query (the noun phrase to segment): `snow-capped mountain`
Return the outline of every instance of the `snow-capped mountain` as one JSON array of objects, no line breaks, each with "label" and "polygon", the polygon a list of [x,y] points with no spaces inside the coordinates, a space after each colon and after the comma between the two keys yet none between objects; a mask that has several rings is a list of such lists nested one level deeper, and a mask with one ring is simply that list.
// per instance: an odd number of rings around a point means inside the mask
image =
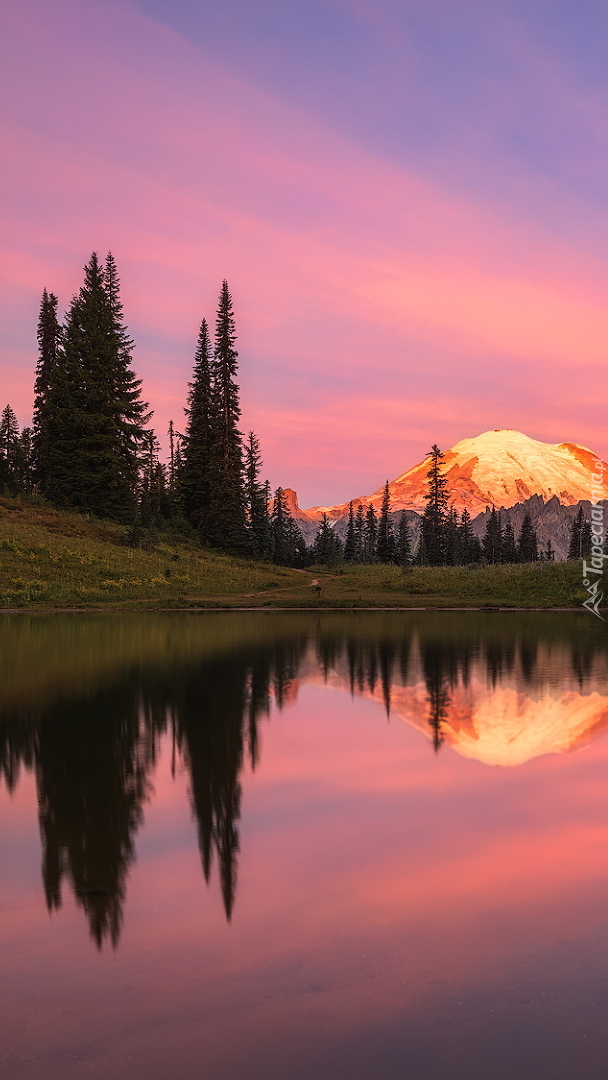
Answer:
[{"label": "snow-capped mountain", "polygon": [[[451,503],[460,513],[466,506],[473,519],[489,507],[511,508],[537,495],[545,504],[556,498],[561,506],[574,506],[581,501],[591,499],[592,475],[597,457],[590,449],[575,443],[546,444],[513,429],[497,429],[459,442],[444,453],[444,472],[447,477]],[[427,485],[428,460],[426,458],[389,483],[391,510],[398,511],[405,510],[420,513],[424,510]],[[291,511],[308,539],[312,538],[316,527],[323,514],[338,522],[348,514],[348,502],[332,506],[315,506],[305,510],[299,507],[296,493],[289,489],[288,494]],[[370,495],[360,495],[353,498],[354,508],[360,503],[373,504],[376,509],[380,508],[383,492],[382,485]],[[608,465],[605,465],[604,495],[608,499]]]},{"label": "snow-capped mountain", "polygon": [[[591,476],[597,456],[587,448],[574,443],[546,444],[509,428],[486,432],[476,437],[462,440],[445,452],[443,472],[447,476],[452,505],[460,511],[466,507],[473,516],[491,506],[507,508],[525,501],[532,495],[540,495],[546,502],[555,495],[562,504],[571,505],[591,497]],[[425,507],[424,496],[427,490],[428,460],[424,459],[389,484],[392,510],[410,509],[420,513]],[[304,513],[320,517],[324,511],[331,517],[340,517],[348,507],[348,503],[330,507],[312,507]],[[383,486],[370,495],[353,499],[355,505],[362,501],[380,507]],[[605,478],[608,484],[608,465]]]}]

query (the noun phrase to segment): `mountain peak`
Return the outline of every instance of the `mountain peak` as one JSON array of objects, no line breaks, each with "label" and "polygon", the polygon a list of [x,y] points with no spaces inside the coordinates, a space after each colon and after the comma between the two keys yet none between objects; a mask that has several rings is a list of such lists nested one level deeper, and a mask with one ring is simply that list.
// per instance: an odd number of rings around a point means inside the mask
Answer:
[{"label": "mountain peak", "polygon": [[[462,439],[444,453],[444,472],[447,476],[452,505],[460,512],[466,507],[473,516],[492,506],[508,508],[537,495],[546,502],[555,497],[564,505],[573,505],[582,500],[591,500],[591,476],[597,456],[586,447],[570,442],[546,444],[514,429],[492,429],[470,438]],[[422,511],[425,506],[424,497],[427,491],[428,457],[389,483],[392,509]],[[342,518],[347,511],[348,503],[332,507],[316,507],[299,512],[313,520],[325,512],[332,518]],[[370,496],[357,496],[352,503],[366,502],[380,507],[384,484]],[[605,494],[608,499],[608,489],[605,485]]]}]

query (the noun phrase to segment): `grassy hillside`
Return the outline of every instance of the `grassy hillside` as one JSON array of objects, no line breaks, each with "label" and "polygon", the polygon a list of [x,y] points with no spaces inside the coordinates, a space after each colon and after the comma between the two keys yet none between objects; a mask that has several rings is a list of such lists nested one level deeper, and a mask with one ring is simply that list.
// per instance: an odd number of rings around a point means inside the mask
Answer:
[{"label": "grassy hillside", "polygon": [[[125,527],[6,498],[0,498],[0,608],[101,608],[334,607],[579,607],[584,597],[579,563],[571,563],[475,568],[418,568],[406,571],[384,566],[346,568],[329,573],[320,567],[303,572],[203,552],[196,544],[160,538],[150,551],[127,546]],[[320,594],[311,582],[319,581]]]},{"label": "grassy hillside", "polygon": [[189,606],[193,597],[205,596],[212,606],[216,597],[277,589],[296,582],[300,585],[303,576],[292,570],[206,553],[194,544],[160,539],[151,551],[127,546],[127,528],[115,524],[0,497],[0,607],[162,607]]}]

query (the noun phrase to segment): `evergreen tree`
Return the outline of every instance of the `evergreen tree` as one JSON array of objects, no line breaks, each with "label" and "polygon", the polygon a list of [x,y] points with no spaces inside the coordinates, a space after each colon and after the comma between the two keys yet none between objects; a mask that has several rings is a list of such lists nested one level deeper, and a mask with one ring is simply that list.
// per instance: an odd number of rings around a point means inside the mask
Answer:
[{"label": "evergreen tree", "polygon": [[352,501],[349,502],[348,521],[344,549],[344,557],[347,562],[351,563],[356,562],[357,542],[354,511]]},{"label": "evergreen tree", "polygon": [[301,532],[290,513],[285,492],[280,486],[276,491],[274,496],[271,523],[273,542],[273,561],[279,565],[296,566],[305,565],[307,560],[306,545]]},{"label": "evergreen tree", "polygon": [[365,535],[365,511],[363,503],[359,502],[355,517],[355,554],[354,561],[360,563],[364,561]]},{"label": "evergreen tree", "polygon": [[377,540],[377,519],[375,509],[373,504],[369,504],[365,516],[365,522],[363,544],[363,561],[367,563],[371,563],[375,560]]},{"label": "evergreen tree", "polygon": [[167,469],[159,460],[160,445],[153,430],[146,432],[140,472],[139,501],[140,518],[141,524],[147,527],[159,524],[170,517],[171,505],[167,481]]},{"label": "evergreen tree", "polygon": [[422,518],[422,531],[423,543],[421,548],[426,564],[433,566],[441,565],[445,562],[446,548],[446,529],[448,509],[447,479],[441,470],[444,460],[444,456],[437,445],[433,445],[429,453],[430,465],[427,475],[428,481],[428,491],[425,498],[427,504]]},{"label": "evergreen tree", "polygon": [[[198,531],[200,540],[204,544],[210,541],[210,510],[212,487],[212,443],[213,397],[211,374],[211,347],[207,323],[203,318],[201,325],[194,360],[193,378],[190,383],[186,409],[187,425],[183,440],[179,473],[179,491],[181,506],[185,518]],[[172,449],[173,464],[172,471],[175,475],[175,457]]]},{"label": "evergreen tree", "polygon": [[45,287],[42,296],[37,335],[39,351],[34,389],[33,429],[32,436],[32,464],[35,482],[44,489],[48,476],[49,438],[48,429],[49,425],[48,396],[60,346],[62,334],[57,315],[58,298],[52,293],[48,294]]},{"label": "evergreen tree", "polygon": [[460,557],[463,564],[466,565],[479,561],[481,551],[479,541],[473,532],[470,514],[468,510],[464,508],[461,515],[459,530],[459,539]]},{"label": "evergreen tree", "polygon": [[550,537],[548,540],[546,549],[544,554],[546,562],[551,562],[555,561],[555,551],[552,545]]},{"label": "evergreen tree", "polygon": [[584,520],[581,529],[581,541],[582,557],[586,558],[590,556],[593,539],[591,529],[591,522],[588,520]]},{"label": "evergreen tree", "polygon": [[3,410],[0,419],[0,482],[10,492],[15,493],[19,487],[19,470],[20,436],[17,418],[11,406],[7,404]]},{"label": "evergreen tree", "polygon": [[493,564],[499,564],[502,560],[503,538],[502,533],[501,516],[492,506],[492,510],[486,524],[484,535],[482,539],[482,548],[483,554],[488,563]]},{"label": "evergreen tree", "polygon": [[390,512],[391,506],[389,484],[387,479],[383,492],[380,514],[378,524],[376,546],[376,557],[379,563],[388,563],[393,562],[395,557],[395,545],[390,516]]},{"label": "evergreen tree", "polygon": [[239,391],[236,379],[238,354],[234,346],[236,336],[232,300],[226,280],[222,284],[217,313],[212,372],[213,404],[211,451],[211,484],[208,538],[211,545],[235,553],[247,550],[247,533],[241,435],[238,429],[240,414]]},{"label": "evergreen tree", "polygon": [[538,546],[536,533],[529,513],[525,513],[518,543],[518,559],[522,562],[532,562],[538,560]]},{"label": "evergreen tree", "polygon": [[567,556],[568,560],[579,559],[583,557],[583,533],[584,519],[583,508],[579,506],[578,512],[572,521],[568,554]]},{"label": "evergreen tree", "polygon": [[125,502],[128,507],[132,505],[134,490],[133,484],[137,477],[140,454],[144,449],[151,436],[146,427],[152,415],[148,403],[141,400],[142,380],[137,378],[131,367],[134,344],[124,324],[123,306],[120,297],[120,282],[113,254],[108,252],[103,271],[103,282],[110,313],[112,351],[110,365],[105,375],[101,373],[101,382],[104,389],[106,415],[114,428],[115,434],[113,441],[114,469],[120,472],[123,485],[129,489]]},{"label": "evergreen tree", "polygon": [[412,542],[411,533],[407,519],[406,511],[402,511],[399,520],[396,543],[396,559],[397,565],[404,567],[409,566],[412,561]]},{"label": "evergreen tree", "polygon": [[271,557],[273,548],[269,509],[269,503],[266,484],[260,482],[259,477],[262,463],[258,439],[252,430],[248,436],[245,448],[245,484],[246,504],[251,553],[257,558],[263,559]]},{"label": "evergreen tree", "polygon": [[518,562],[517,546],[513,526],[511,520],[507,519],[503,532],[502,545],[502,562],[510,564]]},{"label": "evergreen tree", "polygon": [[312,558],[314,563],[325,564],[333,563],[340,558],[342,551],[342,546],[339,538],[330,524],[328,516],[324,513],[321,521],[318,526],[312,549]]},{"label": "evergreen tree", "polygon": [[182,511],[180,490],[182,463],[181,446],[182,436],[175,429],[174,422],[170,419],[167,433],[169,440],[169,459],[166,478],[167,482],[167,491],[169,502],[169,517],[177,517]]},{"label": "evergreen tree", "polygon": [[19,491],[28,492],[32,492],[34,485],[34,466],[32,429],[25,426],[20,435],[14,465],[16,487]]},{"label": "evergreen tree", "polygon": [[458,565],[462,562],[458,513],[454,508],[450,508],[447,515],[445,536],[446,540],[445,561],[447,565]]},{"label": "evergreen tree", "polygon": [[290,559],[289,565],[298,568],[308,565],[310,561],[309,554],[303,534],[294,519],[290,515],[287,525],[288,543],[289,547]]},{"label": "evergreen tree", "polygon": [[122,520],[131,519],[135,507],[140,452],[145,436],[145,425],[148,421],[147,406],[140,398],[140,385],[130,367],[133,344],[124,327],[115,264],[110,254],[104,271],[94,252],[85,270],[85,282],[70,307],[62,343],[49,378],[47,397],[47,418],[48,448],[45,491],[56,504]]}]

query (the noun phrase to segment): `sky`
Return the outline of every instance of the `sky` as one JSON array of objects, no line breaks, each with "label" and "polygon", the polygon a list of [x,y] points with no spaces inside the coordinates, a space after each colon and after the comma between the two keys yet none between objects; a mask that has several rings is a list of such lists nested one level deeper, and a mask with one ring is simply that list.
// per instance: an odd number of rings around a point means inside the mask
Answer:
[{"label": "sky", "polygon": [[295,488],[302,506],[339,503],[374,490],[412,466],[436,443],[443,449],[491,428],[515,428],[546,442],[577,441],[608,458],[606,358],[608,354],[608,70],[605,63],[608,8],[601,0],[222,0],[19,0],[0,0],[0,408],[10,401],[22,426],[31,421],[37,319],[43,287],[56,292],[63,312],[79,287],[91,251],[112,251],[118,264],[127,325],[136,343],[133,363],[154,413],[153,424],[164,447],[170,418],[180,431],[200,320],[214,321],[221,281],[227,279],[233,296],[238,338],[243,432],[257,432],[270,484]]}]

